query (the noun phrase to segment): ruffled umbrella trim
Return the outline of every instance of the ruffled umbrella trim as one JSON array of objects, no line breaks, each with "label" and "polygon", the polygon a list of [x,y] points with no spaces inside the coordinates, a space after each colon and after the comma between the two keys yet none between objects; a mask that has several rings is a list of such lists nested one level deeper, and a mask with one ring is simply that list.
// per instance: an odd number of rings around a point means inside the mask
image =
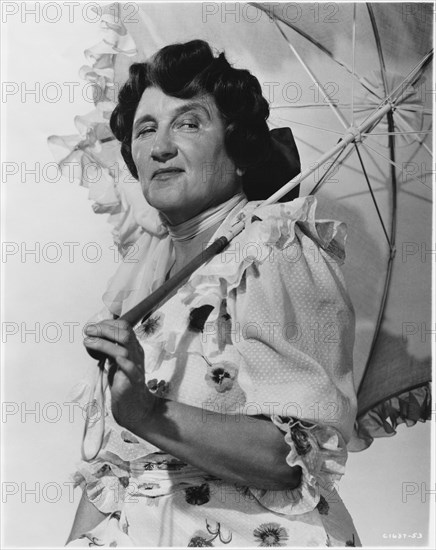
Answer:
[{"label": "ruffled umbrella trim", "polygon": [[115,100],[116,83],[115,78],[115,64],[118,55],[135,56],[137,51],[133,37],[129,34],[118,12],[119,7],[116,3],[102,6],[94,10],[100,16],[100,28],[102,32],[102,40],[84,51],[88,64],[79,68],[79,77],[92,84],[94,110],[83,116],[76,116],[74,120],[78,135],[48,137],[48,145],[63,175],[70,181],[74,181],[89,189],[89,199],[94,202],[92,208],[96,214],[109,214],[108,221],[112,226],[113,239],[123,257],[128,255],[131,245],[136,242],[145,231],[152,235],[161,236],[166,234],[166,229],[162,226],[156,210],[147,203],[142,193],[139,182],[131,176],[121,156],[119,145],[112,133],[109,124],[111,114],[116,105]]},{"label": "ruffled umbrella trim", "polygon": [[376,405],[357,418],[354,431],[351,439],[348,444],[348,450],[354,452],[361,451],[369,447],[373,442],[375,438],[382,437],[390,437],[396,434],[396,430],[397,426],[404,423],[409,427],[414,426],[418,421],[423,422],[431,419],[431,384],[430,382],[420,386],[400,393]]}]

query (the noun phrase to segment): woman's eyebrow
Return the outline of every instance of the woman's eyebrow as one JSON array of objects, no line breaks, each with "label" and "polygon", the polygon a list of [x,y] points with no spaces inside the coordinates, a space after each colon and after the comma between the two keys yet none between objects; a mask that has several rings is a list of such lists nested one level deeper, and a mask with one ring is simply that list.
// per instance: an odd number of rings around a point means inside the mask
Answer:
[{"label": "woman's eyebrow", "polygon": [[211,115],[209,111],[205,106],[203,103],[196,101],[191,101],[186,103],[175,109],[174,113],[173,114],[173,118],[177,118],[177,116],[178,116],[192,110],[200,110],[204,112],[208,119],[211,119]]},{"label": "woman's eyebrow", "polygon": [[[184,104],[174,110],[171,115],[173,120],[182,114],[194,110],[200,110],[206,115],[209,120],[211,119],[211,115],[208,109],[204,105],[204,104],[197,101],[191,101]],[[142,123],[151,121],[156,122],[156,118],[149,114],[145,114],[138,119],[134,124],[133,128],[134,132]]]},{"label": "woman's eyebrow", "polygon": [[155,118],[151,115],[147,114],[142,116],[134,123],[133,128],[133,132],[135,132],[138,128],[139,126],[145,122],[150,122],[148,121],[155,122]]}]

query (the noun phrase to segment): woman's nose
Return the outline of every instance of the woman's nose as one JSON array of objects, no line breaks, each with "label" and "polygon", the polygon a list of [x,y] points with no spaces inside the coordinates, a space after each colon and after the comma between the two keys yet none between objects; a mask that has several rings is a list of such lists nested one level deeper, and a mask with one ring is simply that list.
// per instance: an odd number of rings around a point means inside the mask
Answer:
[{"label": "woman's nose", "polygon": [[150,154],[153,159],[157,161],[164,162],[169,160],[177,155],[177,149],[170,135],[169,131],[160,131],[158,130],[155,135],[155,137]]}]

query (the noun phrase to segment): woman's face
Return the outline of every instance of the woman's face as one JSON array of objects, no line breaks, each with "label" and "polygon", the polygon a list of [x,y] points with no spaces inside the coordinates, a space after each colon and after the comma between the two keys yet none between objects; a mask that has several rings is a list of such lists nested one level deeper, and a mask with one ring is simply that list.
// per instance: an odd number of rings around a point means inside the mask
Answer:
[{"label": "woman's face", "polygon": [[213,98],[208,95],[187,99],[180,99],[167,95],[156,86],[145,89],[135,114],[132,136],[132,156],[137,168],[144,195],[148,202],[162,213],[173,226],[191,218],[210,207],[219,204],[234,195],[241,188],[235,165],[226,152],[224,144],[224,125]]}]

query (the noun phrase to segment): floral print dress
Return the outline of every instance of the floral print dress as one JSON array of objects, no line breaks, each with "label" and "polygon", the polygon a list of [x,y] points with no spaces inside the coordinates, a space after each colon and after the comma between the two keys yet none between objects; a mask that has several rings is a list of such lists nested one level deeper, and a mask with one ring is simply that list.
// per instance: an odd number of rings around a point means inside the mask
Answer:
[{"label": "floral print dress", "polygon": [[[249,203],[229,215],[222,227],[232,223],[236,216],[245,216],[247,229],[233,241],[228,249],[197,270],[185,285],[157,311],[134,328],[145,353],[146,384],[157,396],[201,408],[205,423],[209,414],[262,415],[271,419],[289,446],[288,465],[302,467],[301,483],[295,490],[273,491],[227,483],[160,450],[117,424],[111,415],[109,391],[107,396],[105,437],[98,457],[90,462],[80,462],[73,478],[86,492],[88,499],[107,516],[98,526],[70,542],[67,546],[148,547],[268,547],[361,546],[352,520],[335,488],[344,471],[347,457],[346,443],[350,437],[357,407],[352,374],[354,316],[339,266],[343,259],[344,224],[315,220],[316,199],[309,197],[282,204],[262,207],[252,214],[258,203]],[[150,289],[143,289],[142,263],[132,267],[128,278],[124,272],[115,276],[111,288],[122,288],[128,279],[132,291],[116,298],[104,317],[127,310]]]}]

